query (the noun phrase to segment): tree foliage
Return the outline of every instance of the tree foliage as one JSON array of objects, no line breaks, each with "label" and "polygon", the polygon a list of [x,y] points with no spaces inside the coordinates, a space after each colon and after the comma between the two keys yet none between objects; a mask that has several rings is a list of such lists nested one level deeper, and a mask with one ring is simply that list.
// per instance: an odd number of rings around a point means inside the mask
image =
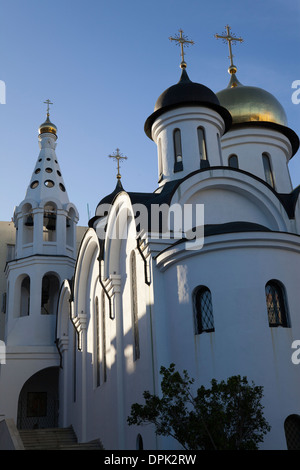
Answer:
[{"label": "tree foliage", "polygon": [[263,394],[263,387],[248,384],[247,378],[236,375],[218,383],[214,378],[211,382],[211,387],[207,389],[202,385],[193,396],[191,391],[194,380],[189,377],[187,371],[184,370],[182,375],[175,370],[175,365],[171,364],[169,368],[161,367],[160,372],[162,376],[161,387],[161,396],[153,395],[146,390],[143,395],[145,401],[144,405],[136,403],[131,406],[131,414],[127,419],[129,425],[137,425],[154,424],[156,435],[171,436],[179,442],[184,449],[192,450],[244,450],[257,449],[259,444],[263,441],[265,434],[270,431],[270,427],[264,417],[261,401]]}]

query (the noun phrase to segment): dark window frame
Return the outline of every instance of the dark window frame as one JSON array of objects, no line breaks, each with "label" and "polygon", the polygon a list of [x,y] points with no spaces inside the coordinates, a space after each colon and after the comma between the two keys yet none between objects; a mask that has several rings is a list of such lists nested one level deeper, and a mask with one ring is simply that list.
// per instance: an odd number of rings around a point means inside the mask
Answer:
[{"label": "dark window frame", "polygon": [[182,149],[181,132],[179,128],[175,128],[173,131],[173,135],[174,155],[174,173],[178,172],[183,170],[183,162]]},{"label": "dark window frame", "polygon": [[290,328],[290,323],[287,304],[287,299],[285,289],[283,285],[280,281],[272,279],[266,283],[265,287],[265,291],[267,308],[269,327],[278,327],[280,326],[286,328]]},{"label": "dark window frame", "polygon": [[194,320],[195,334],[197,335],[201,334],[205,332],[210,333],[215,331],[214,325],[214,321],[211,290],[207,287],[202,285],[195,288],[193,294]]}]

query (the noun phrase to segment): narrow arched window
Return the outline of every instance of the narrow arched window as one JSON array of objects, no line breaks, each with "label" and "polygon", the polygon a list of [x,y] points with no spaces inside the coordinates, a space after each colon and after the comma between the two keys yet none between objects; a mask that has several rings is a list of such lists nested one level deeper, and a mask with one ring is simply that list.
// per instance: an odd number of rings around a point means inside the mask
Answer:
[{"label": "narrow arched window", "polygon": [[181,135],[180,129],[176,128],[173,133],[174,151],[174,172],[182,171],[183,169],[182,154]]},{"label": "narrow arched window", "polygon": [[102,339],[102,355],[103,375],[103,381],[106,382],[107,378],[107,371],[106,350],[106,312],[105,297],[105,293],[106,292],[102,291],[102,318],[101,317],[102,333],[101,337]]},{"label": "narrow arched window", "polygon": [[158,142],[158,163],[159,173],[158,182],[161,182],[163,178],[163,169],[162,154],[161,143],[161,139],[159,139]]},{"label": "narrow arched window", "polygon": [[131,294],[132,316],[133,339],[134,353],[134,360],[137,360],[140,356],[139,336],[138,319],[138,312],[137,289],[137,282],[136,263],[136,259],[135,252],[133,251],[130,258],[131,284]]},{"label": "narrow arched window", "polygon": [[284,428],[287,446],[288,451],[289,450],[300,450],[300,416],[297,414],[293,414],[288,416],[285,420],[284,424]]},{"label": "narrow arched window", "polygon": [[264,170],[266,182],[271,186],[274,188],[275,187],[273,174],[272,171],[270,158],[268,154],[263,152],[262,157]]},{"label": "narrow arched window", "polygon": [[25,276],[22,281],[21,286],[20,307],[20,316],[28,316],[30,311],[30,280],[29,276]]},{"label": "narrow arched window", "polygon": [[95,302],[95,318],[96,322],[95,323],[96,333],[95,338],[96,342],[95,349],[96,361],[95,359],[96,373],[96,386],[99,387],[100,385],[100,323],[99,306],[99,302],[98,297],[96,297]]},{"label": "narrow arched window", "polygon": [[265,289],[267,307],[269,326],[272,327],[276,327],[280,326],[285,327],[290,327],[289,323],[286,298],[284,286],[280,282],[275,280],[271,280],[266,284]]},{"label": "narrow arched window", "polygon": [[205,131],[204,130],[202,127],[198,127],[197,129],[198,143],[199,147],[200,163],[200,168],[204,168],[208,166],[209,166],[208,163],[206,147]]},{"label": "narrow arched window", "polygon": [[138,434],[136,441],[136,450],[143,450],[143,440],[141,434]]},{"label": "narrow arched window", "polygon": [[42,281],[41,304],[41,314],[55,314],[56,312],[57,303],[59,291],[59,281],[56,275],[48,273],[43,277]]},{"label": "narrow arched window", "polygon": [[228,159],[228,163],[229,167],[234,168],[239,168],[238,162],[238,158],[237,155],[233,155],[235,154],[231,155],[230,155]]},{"label": "narrow arched window", "polygon": [[205,286],[198,286],[194,291],[193,296],[194,312],[195,334],[200,334],[204,332],[214,332],[214,324],[212,302],[211,293],[209,289]]}]

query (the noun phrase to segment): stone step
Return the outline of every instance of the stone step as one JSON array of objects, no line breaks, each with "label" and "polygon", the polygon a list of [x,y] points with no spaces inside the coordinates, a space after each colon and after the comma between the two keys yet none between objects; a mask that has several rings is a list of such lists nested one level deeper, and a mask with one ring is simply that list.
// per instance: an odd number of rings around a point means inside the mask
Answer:
[{"label": "stone step", "polygon": [[85,443],[78,443],[76,435],[72,427],[66,428],[53,428],[45,429],[23,430],[18,430],[23,443],[25,450],[102,450],[101,442],[97,440]]}]

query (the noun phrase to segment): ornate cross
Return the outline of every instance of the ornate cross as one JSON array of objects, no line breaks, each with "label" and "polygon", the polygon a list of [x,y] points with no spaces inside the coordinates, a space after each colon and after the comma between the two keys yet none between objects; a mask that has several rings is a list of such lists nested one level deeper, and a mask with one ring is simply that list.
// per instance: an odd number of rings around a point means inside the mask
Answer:
[{"label": "ornate cross", "polygon": [[180,66],[182,68],[186,68],[186,64],[184,60],[184,47],[187,46],[188,48],[189,44],[193,44],[192,45],[195,43],[191,40],[188,40],[186,36],[183,35],[183,30],[180,29],[179,32],[179,37],[178,35],[174,37],[170,37],[168,38],[172,41],[175,41],[181,48],[181,56],[182,60]]},{"label": "ornate cross", "polygon": [[224,32],[223,35],[214,34],[217,39],[222,39],[224,43],[228,42],[229,52],[230,64],[229,71],[230,73],[234,73],[236,72],[236,68],[233,63],[232,44],[234,41],[243,42],[243,38],[238,38],[233,35],[230,30],[230,26],[226,24],[226,30],[227,34],[226,36]]},{"label": "ornate cross", "polygon": [[126,156],[122,156],[119,152],[121,151],[117,148],[115,153],[111,155],[109,155],[109,158],[112,158],[117,161],[117,168],[118,172],[117,175],[117,179],[121,179],[120,168],[120,160],[127,160],[127,158]]},{"label": "ornate cross", "polygon": [[49,109],[50,111],[49,105],[50,105],[54,104],[48,99],[43,103],[47,104],[47,115],[49,118]]}]

